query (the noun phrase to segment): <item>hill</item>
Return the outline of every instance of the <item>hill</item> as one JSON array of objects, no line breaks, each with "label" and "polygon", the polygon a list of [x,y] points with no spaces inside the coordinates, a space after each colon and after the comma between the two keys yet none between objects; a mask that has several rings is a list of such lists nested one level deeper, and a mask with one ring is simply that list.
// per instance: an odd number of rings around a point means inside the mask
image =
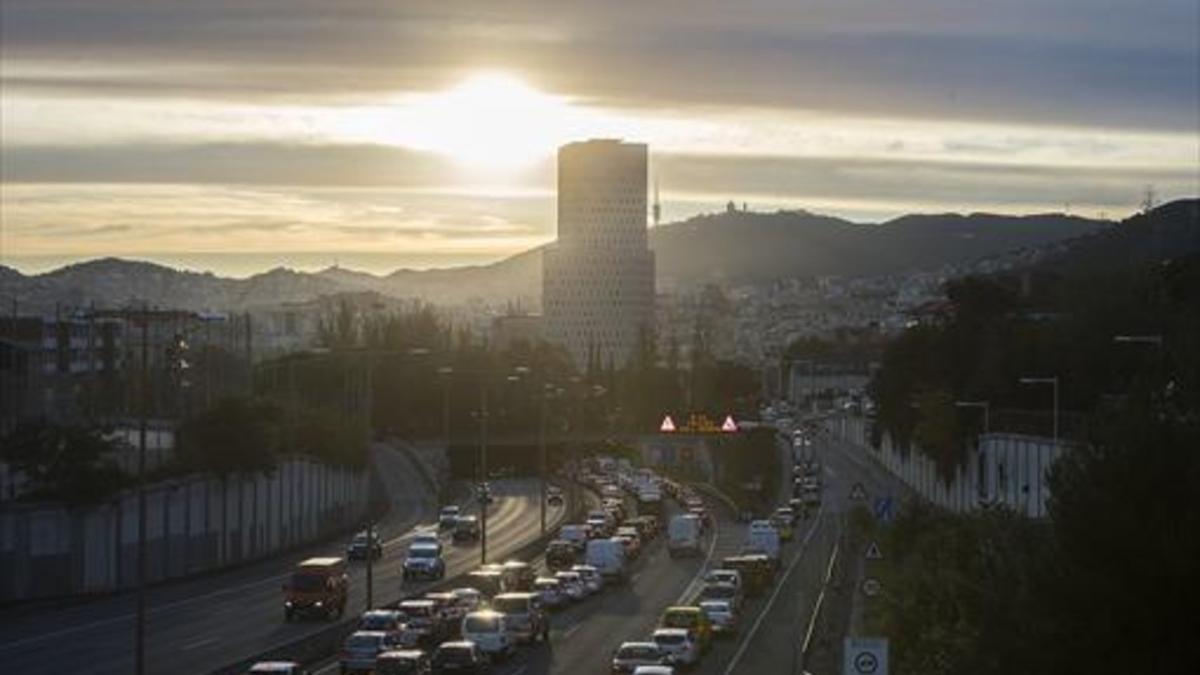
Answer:
[{"label": "hill", "polygon": [[[1036,247],[1113,230],[1112,223],[1055,214],[1028,216],[973,214],[910,215],[880,224],[862,224],[801,211],[766,213],[735,211],[701,216],[651,229],[648,240],[656,253],[659,288],[684,287],[711,282],[734,284],[767,282],[775,279],[822,275],[854,276],[888,274],[961,263],[1015,249]],[[541,304],[541,246],[489,265],[427,270],[399,270],[383,277],[337,267],[311,273],[279,268],[245,279],[222,278],[209,273],[180,271],[152,263],[105,258],[72,265],[30,277],[0,266],[0,297],[13,298],[30,311],[52,311],[55,306],[123,305],[132,301],[193,309],[237,310],[306,300],[343,292],[372,291],[399,298],[418,298],[441,304],[514,301],[531,309]]]}]

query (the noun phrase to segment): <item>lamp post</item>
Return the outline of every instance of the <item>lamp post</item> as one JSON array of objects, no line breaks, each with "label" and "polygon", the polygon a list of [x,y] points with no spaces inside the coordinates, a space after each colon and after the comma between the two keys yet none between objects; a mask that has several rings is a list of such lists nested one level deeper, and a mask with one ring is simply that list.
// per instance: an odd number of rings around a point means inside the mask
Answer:
[{"label": "lamp post", "polygon": [[1053,437],[1055,449],[1058,447],[1059,425],[1059,380],[1058,376],[1051,376],[1049,377],[1023,377],[1019,379],[1019,384],[1030,385],[1041,385],[1048,384],[1052,386],[1053,394]]},{"label": "lamp post", "polygon": [[437,369],[437,373],[443,381],[443,439],[446,450],[449,451],[450,441],[450,376],[454,373],[454,369],[450,366],[442,366]]},{"label": "lamp post", "polygon": [[481,542],[480,561],[482,565],[487,563],[487,529],[490,493],[490,488],[487,484],[487,424],[488,412],[487,381],[485,377],[480,378],[480,443],[481,471],[479,494],[481,517]]}]

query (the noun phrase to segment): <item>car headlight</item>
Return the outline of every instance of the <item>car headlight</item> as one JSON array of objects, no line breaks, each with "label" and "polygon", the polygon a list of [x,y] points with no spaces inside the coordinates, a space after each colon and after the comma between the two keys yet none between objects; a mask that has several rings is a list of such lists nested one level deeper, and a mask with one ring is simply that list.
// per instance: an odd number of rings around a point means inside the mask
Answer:
[{"label": "car headlight", "polygon": [[319,607],[323,606],[323,602],[321,601],[317,601],[313,604],[317,607]]},{"label": "car headlight", "polygon": [[286,601],[285,603],[285,607],[288,608],[289,608],[293,607],[293,603],[290,601]]}]

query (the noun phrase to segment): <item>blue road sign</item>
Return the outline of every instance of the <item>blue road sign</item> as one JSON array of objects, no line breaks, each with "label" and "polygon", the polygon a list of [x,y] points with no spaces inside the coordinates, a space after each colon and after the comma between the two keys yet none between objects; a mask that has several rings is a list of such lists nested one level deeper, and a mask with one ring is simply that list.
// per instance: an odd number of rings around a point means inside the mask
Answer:
[{"label": "blue road sign", "polygon": [[884,522],[890,522],[895,518],[896,512],[894,497],[890,496],[878,497],[874,499],[873,506],[873,512],[877,521]]}]

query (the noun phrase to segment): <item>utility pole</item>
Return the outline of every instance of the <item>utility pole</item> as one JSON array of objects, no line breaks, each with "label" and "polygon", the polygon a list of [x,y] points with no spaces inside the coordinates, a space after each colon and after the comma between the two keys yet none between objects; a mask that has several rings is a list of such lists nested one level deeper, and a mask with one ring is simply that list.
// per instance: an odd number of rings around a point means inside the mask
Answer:
[{"label": "utility pole", "polygon": [[546,422],[548,390],[549,384],[544,383],[540,395],[539,442],[539,471],[540,493],[540,531],[544,535],[546,531],[547,519],[547,507],[546,444]]},{"label": "utility pole", "polygon": [[136,620],[136,663],[135,672],[139,675],[144,675],[145,671],[146,559],[146,531],[147,527],[145,481],[148,403],[149,395],[148,328],[149,320],[147,307],[143,304],[143,314],[140,327],[141,339],[140,353],[141,373],[141,395],[139,399],[139,443],[138,466],[138,545],[137,562],[138,574]]},{"label": "utility pole", "polygon": [[[366,574],[367,578],[366,601],[366,610],[370,610],[373,606],[373,570],[374,548],[374,536],[371,489],[368,487],[366,543]],[[364,398],[366,407],[364,417],[366,437],[366,453],[370,455],[372,443],[373,383],[372,373],[373,365],[369,354],[364,358],[365,366],[364,382],[365,386]],[[370,462],[370,456],[366,459]],[[374,483],[368,482],[368,486]]]}]

